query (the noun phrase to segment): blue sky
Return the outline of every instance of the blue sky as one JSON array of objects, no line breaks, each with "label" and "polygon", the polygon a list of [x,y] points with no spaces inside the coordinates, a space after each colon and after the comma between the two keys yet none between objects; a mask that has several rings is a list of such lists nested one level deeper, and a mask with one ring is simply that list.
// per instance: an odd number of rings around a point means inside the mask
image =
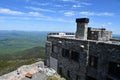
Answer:
[{"label": "blue sky", "polygon": [[71,32],[75,32],[76,30],[76,26],[75,19],[78,18],[86,17],[90,18],[90,21],[89,26],[92,27],[104,27],[108,29],[106,30],[110,30],[113,31],[114,34],[120,34],[120,0],[0,0],[0,30],[18,30],[37,31],[50,31]]}]

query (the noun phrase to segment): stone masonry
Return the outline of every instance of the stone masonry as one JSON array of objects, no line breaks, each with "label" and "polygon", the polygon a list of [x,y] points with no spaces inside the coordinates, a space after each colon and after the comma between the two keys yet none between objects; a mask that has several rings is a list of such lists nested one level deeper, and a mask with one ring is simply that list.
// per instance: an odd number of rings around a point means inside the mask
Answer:
[{"label": "stone masonry", "polygon": [[77,24],[77,28],[76,33],[49,33],[47,37],[46,48],[46,65],[53,68],[54,69],[62,76],[66,78],[68,80],[120,80],[120,41],[112,39],[112,32],[110,31],[106,31],[106,29],[104,28],[94,28],[88,27],[89,19],[87,18],[77,18],[76,20]]}]

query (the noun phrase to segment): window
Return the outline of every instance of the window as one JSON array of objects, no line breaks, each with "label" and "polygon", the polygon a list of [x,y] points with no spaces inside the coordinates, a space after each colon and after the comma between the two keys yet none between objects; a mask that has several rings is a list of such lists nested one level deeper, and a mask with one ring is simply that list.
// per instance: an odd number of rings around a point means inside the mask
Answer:
[{"label": "window", "polygon": [[70,54],[69,55],[69,50],[68,49],[64,49],[63,47],[62,52],[62,56],[68,58],[69,58]]},{"label": "window", "polygon": [[67,77],[70,78],[70,71],[68,69],[67,73]]},{"label": "window", "polygon": [[80,76],[78,74],[76,77],[76,80],[80,80]]},{"label": "window", "polygon": [[94,56],[91,56],[90,54],[89,61],[89,66],[96,68],[97,68],[98,62],[98,58]]},{"label": "window", "polygon": [[62,76],[63,76],[63,72],[62,67],[59,67],[58,70],[59,70],[58,73]]},{"label": "window", "polygon": [[105,80],[114,80],[109,78],[108,78]]},{"label": "window", "polygon": [[52,52],[57,53],[58,51],[57,46],[52,45]]},{"label": "window", "polygon": [[89,76],[88,77],[87,75],[86,80],[96,80],[96,79]]},{"label": "window", "polygon": [[79,62],[79,53],[74,51],[72,51],[71,54],[71,59],[77,62]]},{"label": "window", "polygon": [[52,44],[52,53],[54,50],[54,46]]}]

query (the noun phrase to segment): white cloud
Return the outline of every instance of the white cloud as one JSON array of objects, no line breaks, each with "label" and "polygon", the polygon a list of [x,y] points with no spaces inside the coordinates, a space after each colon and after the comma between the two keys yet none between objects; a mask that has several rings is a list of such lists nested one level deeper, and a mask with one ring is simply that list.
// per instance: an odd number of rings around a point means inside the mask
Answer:
[{"label": "white cloud", "polygon": [[32,2],[32,4],[42,6],[46,6],[50,4],[51,3],[43,3],[35,2],[36,1]]},{"label": "white cloud", "polygon": [[77,2],[71,7],[76,8],[88,6],[93,4],[86,2]]},{"label": "white cloud", "polygon": [[114,13],[105,12],[101,13],[90,12],[84,11],[79,13],[82,15],[89,16],[114,16]]},{"label": "white cloud", "polygon": [[40,16],[41,14],[37,12],[29,12],[28,14],[31,16]]},{"label": "white cloud", "polygon": [[67,16],[74,16],[75,15],[73,11],[68,11],[70,12],[65,12],[64,15]]},{"label": "white cloud", "polygon": [[81,5],[73,5],[73,8],[84,7]]},{"label": "white cloud", "polygon": [[62,18],[56,17],[58,18],[48,16],[44,16],[44,17],[33,18],[36,20],[38,20],[49,21],[62,22],[73,23],[73,20],[70,20]]},{"label": "white cloud", "polygon": [[100,24],[102,24],[102,27],[108,26],[112,25],[112,22],[105,22]]},{"label": "white cloud", "polygon": [[75,1],[73,0],[61,0],[64,1]]},{"label": "white cloud", "polygon": [[[8,16],[0,16],[0,22],[2,22],[3,20],[28,20],[29,21],[29,20],[36,20],[39,21],[39,20],[42,20],[42,21],[55,21],[55,22],[66,22],[66,23],[74,23],[74,20],[70,19],[69,20],[68,19],[62,18],[61,17],[51,17],[51,16],[44,16],[44,15],[41,15],[36,17],[34,17],[36,13],[33,12],[29,12],[29,15],[27,14],[29,16],[19,17],[19,16],[10,16],[8,17]],[[33,16],[33,17],[32,16]],[[34,17],[34,18],[33,17]],[[1,21],[2,20],[2,21]]]},{"label": "white cloud", "polygon": [[41,16],[43,15],[38,12],[27,12],[15,11],[10,9],[4,8],[0,8],[0,13],[2,14],[15,15],[30,16]]},{"label": "white cloud", "polygon": [[23,12],[11,10],[6,8],[0,8],[0,13],[5,14],[18,15],[25,14]]},{"label": "white cloud", "polygon": [[89,5],[92,5],[92,3],[85,2],[81,2],[82,5],[87,5],[85,6]]},{"label": "white cloud", "polygon": [[36,7],[27,7],[25,8],[31,9],[37,11],[50,12],[55,12],[53,10],[40,8]]},{"label": "white cloud", "polygon": [[71,2],[75,3],[77,1],[75,0],[61,0],[64,2]]},{"label": "white cloud", "polygon": [[78,7],[82,7],[92,5],[92,3],[79,1],[80,0],[61,0],[64,2],[71,2],[75,4],[71,7],[77,8]]},{"label": "white cloud", "polygon": [[112,22],[109,22],[106,24],[111,25],[112,25]]},{"label": "white cloud", "polygon": [[59,6],[58,4],[53,6],[57,7],[64,7],[64,5],[60,5]]}]

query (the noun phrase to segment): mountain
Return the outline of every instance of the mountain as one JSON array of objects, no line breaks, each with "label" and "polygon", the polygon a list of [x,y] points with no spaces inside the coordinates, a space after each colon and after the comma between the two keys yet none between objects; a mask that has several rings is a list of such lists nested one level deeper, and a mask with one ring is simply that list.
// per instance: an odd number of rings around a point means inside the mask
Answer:
[{"label": "mountain", "polygon": [[12,53],[24,50],[38,46],[46,47],[45,46],[45,44],[47,32],[43,32],[29,31],[0,31],[0,54],[12,54]]},{"label": "mountain", "polygon": [[116,39],[120,39],[120,34],[113,34],[113,38]]},{"label": "mountain", "polygon": [[39,60],[43,60],[45,56],[45,44],[47,33],[48,32],[44,32],[30,31],[6,31],[6,30],[4,31],[0,30],[0,75],[2,75],[12,71],[23,65],[25,65],[33,63]]}]

